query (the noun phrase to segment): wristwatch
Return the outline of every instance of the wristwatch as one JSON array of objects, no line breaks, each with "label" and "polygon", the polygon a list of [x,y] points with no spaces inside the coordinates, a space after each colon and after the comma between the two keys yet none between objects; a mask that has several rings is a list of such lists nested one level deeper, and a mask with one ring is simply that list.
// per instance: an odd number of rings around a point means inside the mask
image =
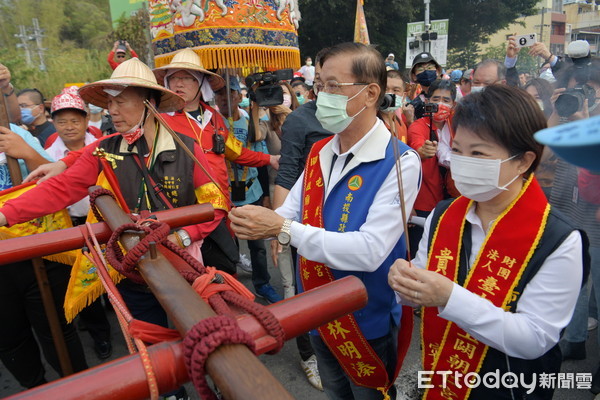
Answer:
[{"label": "wristwatch", "polygon": [[292,220],[290,219],[284,219],[283,225],[282,225],[281,230],[278,234],[277,237],[278,242],[283,246],[286,246],[290,244],[291,240],[291,226]]},{"label": "wristwatch", "polygon": [[190,235],[185,230],[181,229],[175,232],[175,234],[178,235],[178,236],[182,243],[184,248],[186,248],[190,246],[192,242]]}]

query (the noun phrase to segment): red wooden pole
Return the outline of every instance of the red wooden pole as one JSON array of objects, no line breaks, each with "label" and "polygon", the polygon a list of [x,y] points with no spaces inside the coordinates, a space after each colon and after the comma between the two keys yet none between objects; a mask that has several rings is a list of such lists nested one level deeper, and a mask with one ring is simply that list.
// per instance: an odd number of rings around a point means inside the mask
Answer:
[{"label": "red wooden pole", "polygon": [[[121,399],[146,399],[150,395],[142,363],[138,354],[127,356],[85,371],[9,397],[10,400],[42,400],[59,398],[65,400],[92,399],[96,400]],[[350,276],[269,306],[270,310],[281,323],[288,340],[302,333],[320,326],[336,318],[364,307],[367,302],[367,295],[363,284],[358,278]],[[164,342],[148,348],[160,393],[176,389],[189,380],[185,367],[181,342]],[[238,322],[241,328],[251,334],[256,341],[258,354],[262,354],[274,348],[274,339],[266,334],[263,328],[251,315],[238,316]]]},{"label": "red wooden pole", "polygon": [[[85,241],[79,228],[75,227],[46,233],[0,241],[0,265],[26,260],[75,249],[79,249],[85,246]],[[154,213],[160,221],[167,223],[171,228],[175,228],[209,221],[214,218],[214,209],[210,204],[205,203],[162,211],[158,211]],[[101,244],[107,242],[112,232],[105,222],[92,224],[93,231]]]}]

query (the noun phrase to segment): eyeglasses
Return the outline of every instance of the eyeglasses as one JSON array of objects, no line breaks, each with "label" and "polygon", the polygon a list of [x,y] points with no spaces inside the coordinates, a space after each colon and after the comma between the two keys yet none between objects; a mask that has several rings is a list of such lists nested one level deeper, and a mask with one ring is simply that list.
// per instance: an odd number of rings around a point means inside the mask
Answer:
[{"label": "eyeglasses", "polygon": [[340,89],[344,86],[360,86],[369,85],[369,83],[354,82],[348,83],[340,83],[334,80],[329,80],[324,83],[322,82],[316,82],[314,85],[314,89],[318,92],[322,92],[334,94],[339,94],[343,91]]},{"label": "eyeglasses", "polygon": [[117,55],[116,58],[125,58],[125,55]]},{"label": "eyeglasses", "polygon": [[168,83],[171,84],[178,84],[176,83],[181,82],[184,84],[190,84],[196,81],[196,78],[190,75],[180,76],[176,76],[172,75],[167,78]]},{"label": "eyeglasses", "polygon": [[24,104],[19,104],[19,106],[22,110],[24,108],[31,109],[37,106],[42,105],[40,104],[34,104],[30,105]]},{"label": "eyeglasses", "polygon": [[425,64],[423,65],[419,65],[416,67],[415,68],[415,73],[417,74],[421,73],[425,71],[437,70],[436,66],[433,64]]}]

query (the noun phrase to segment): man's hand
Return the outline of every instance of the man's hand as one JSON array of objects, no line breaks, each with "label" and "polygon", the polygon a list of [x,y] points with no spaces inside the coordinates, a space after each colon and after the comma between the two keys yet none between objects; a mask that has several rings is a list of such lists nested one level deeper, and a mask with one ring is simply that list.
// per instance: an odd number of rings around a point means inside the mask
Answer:
[{"label": "man's hand", "polygon": [[547,60],[552,54],[551,53],[543,42],[536,42],[529,50],[529,55],[534,56],[538,56],[542,58],[543,60]]},{"label": "man's hand", "polygon": [[10,88],[11,76],[10,70],[5,66],[2,64],[0,64],[0,90],[5,94],[9,93],[12,89]]},{"label": "man's hand", "polygon": [[263,207],[251,205],[234,208],[229,214],[229,218],[231,222],[231,228],[239,239],[253,240],[262,239],[274,237],[280,232],[284,221],[283,217],[277,214],[272,210]]},{"label": "man's hand", "polygon": [[414,111],[415,113],[414,106],[411,104],[407,103],[402,106],[402,112],[406,119],[406,124],[409,125],[413,123],[414,121]]},{"label": "man's hand", "polygon": [[521,49],[517,47],[516,38],[516,33],[510,36],[509,35],[506,53],[506,57],[513,58],[517,57]]},{"label": "man's hand", "polygon": [[276,170],[280,169],[279,168],[279,159],[282,157],[279,155],[270,155],[270,159],[269,163],[272,168]]},{"label": "man's hand", "polygon": [[125,41],[125,45],[127,49],[127,50],[131,52],[132,49],[127,41]]},{"label": "man's hand", "polygon": [[119,44],[119,41],[118,40],[114,42],[112,51],[114,52],[114,50],[115,52]]},{"label": "man's hand", "polygon": [[40,166],[34,170],[24,179],[23,183],[30,182],[28,181],[38,180],[38,184],[46,180],[63,172],[67,169],[67,165],[62,161],[58,161],[53,163],[44,164]]},{"label": "man's hand", "polygon": [[411,266],[408,261],[401,259],[397,259],[391,267],[388,276],[388,282],[391,288],[400,295],[402,299],[408,300],[411,304],[428,307],[445,307],[449,299],[453,289],[454,284],[451,280],[444,276],[435,272],[422,269]]},{"label": "man's hand", "polygon": [[276,106],[271,106],[270,105],[269,110],[271,113],[279,115],[280,114],[286,115],[286,116],[292,112],[292,111],[289,107],[282,105],[274,105]]},{"label": "man's hand", "polygon": [[0,226],[5,226],[7,225],[7,221],[5,216],[1,211],[0,214]]},{"label": "man's hand", "polygon": [[422,159],[427,159],[432,157],[436,155],[437,149],[437,141],[434,141],[426,140],[423,146],[421,147],[417,150]]},{"label": "man's hand", "polygon": [[5,152],[8,156],[19,159],[27,159],[32,156],[32,152],[35,153],[35,151],[32,147],[28,145],[22,137],[8,129],[4,127],[0,127],[0,152]]}]

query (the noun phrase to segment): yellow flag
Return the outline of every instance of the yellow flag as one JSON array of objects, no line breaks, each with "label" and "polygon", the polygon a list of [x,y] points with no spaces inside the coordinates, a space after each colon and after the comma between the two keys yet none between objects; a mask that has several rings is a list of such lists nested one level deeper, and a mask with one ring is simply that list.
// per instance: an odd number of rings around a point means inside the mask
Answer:
[{"label": "yellow flag", "polygon": [[[64,304],[65,316],[68,322],[71,322],[80,311],[90,304],[105,292],[104,288],[97,272],[96,266],[89,262],[90,261],[79,250],[71,271],[70,279],[65,296]],[[104,172],[101,171],[96,184],[114,192],[105,176]],[[118,283],[125,277],[109,265],[108,270],[113,282]],[[86,221],[92,223],[98,222],[91,210],[88,213]],[[102,247],[104,253],[104,244]]]},{"label": "yellow flag", "polygon": [[356,16],[355,21],[354,42],[369,45],[370,41],[363,7],[363,0],[357,0]]},{"label": "yellow flag", "polygon": [[[64,209],[55,213],[40,217],[24,223],[14,225],[10,227],[0,227],[0,240],[9,239],[33,235],[46,232],[64,229],[73,227],[68,212]],[[0,208],[9,200],[16,198],[35,187],[35,183],[31,182],[13,187],[0,192]],[[74,262],[77,254],[76,250],[45,256],[43,258],[51,261],[58,262],[70,265]]]}]

